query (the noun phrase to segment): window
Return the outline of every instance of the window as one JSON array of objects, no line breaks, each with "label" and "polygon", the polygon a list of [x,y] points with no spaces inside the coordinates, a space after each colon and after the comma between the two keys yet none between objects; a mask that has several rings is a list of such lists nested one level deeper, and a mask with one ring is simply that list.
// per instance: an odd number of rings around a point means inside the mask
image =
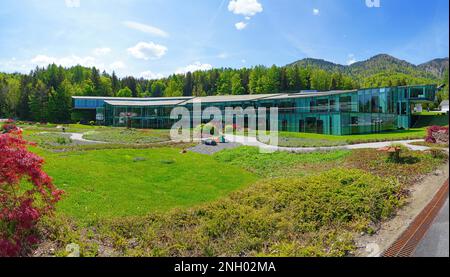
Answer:
[{"label": "window", "polygon": [[283,120],[282,123],[282,131],[287,131],[288,129],[288,125],[287,127],[288,123],[287,120]]},{"label": "window", "polygon": [[424,88],[411,88],[410,97],[414,99],[423,98],[425,98],[425,92]]},{"label": "window", "polygon": [[372,95],[371,102],[372,109],[371,112],[374,113],[379,113],[380,111],[380,106],[379,95]]},{"label": "window", "polygon": [[280,103],[279,104],[279,109],[280,113],[291,113],[295,112],[295,102],[293,101],[284,101]]},{"label": "window", "polygon": [[403,103],[402,101],[401,106],[401,113],[402,115],[406,115],[407,113],[407,103]]},{"label": "window", "polygon": [[351,96],[343,96],[345,97],[340,97],[339,101],[340,103],[340,111],[343,112],[350,112],[351,110]]},{"label": "window", "polygon": [[324,121],[322,120],[317,120],[317,133],[319,134],[323,134],[324,132]]},{"label": "window", "polygon": [[336,106],[336,100],[332,99],[334,100],[330,100],[330,112],[332,112],[337,111]]},{"label": "window", "polygon": [[388,90],[387,97],[387,113],[394,113],[393,106],[393,102],[392,95]]},{"label": "window", "polygon": [[313,99],[311,102],[310,100],[310,112],[315,112],[316,110],[316,103]]},{"label": "window", "polygon": [[317,102],[317,111],[321,113],[326,112],[328,112],[328,99],[319,99]]},{"label": "window", "polygon": [[366,113],[370,113],[371,111],[371,93],[370,91],[366,91],[365,93],[364,100],[364,112]]},{"label": "window", "polygon": [[358,95],[359,103],[359,112],[364,113],[365,111],[365,96],[364,92],[360,92]]},{"label": "window", "polygon": [[308,117],[307,119],[306,117],[306,125],[305,132],[308,133],[316,133],[317,130],[316,125],[316,118],[312,117]]},{"label": "window", "polygon": [[330,116],[329,123],[330,132],[329,133],[330,135],[333,134],[333,118],[334,117]]}]

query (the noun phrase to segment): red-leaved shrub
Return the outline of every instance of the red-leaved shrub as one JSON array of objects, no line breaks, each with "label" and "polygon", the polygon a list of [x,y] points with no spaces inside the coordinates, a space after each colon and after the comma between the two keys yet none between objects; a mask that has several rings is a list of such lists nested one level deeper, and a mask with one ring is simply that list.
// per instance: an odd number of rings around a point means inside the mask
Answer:
[{"label": "red-leaved shrub", "polygon": [[57,202],[59,201],[62,191],[57,189],[53,184],[51,179],[42,169],[43,159],[32,153],[27,150],[28,143],[22,139],[22,135],[20,130],[16,129],[8,133],[0,134],[0,256],[17,256],[26,255],[30,248],[38,242],[38,238],[35,234],[35,227],[41,217],[45,215],[51,215]]},{"label": "red-leaved shrub", "polygon": [[440,133],[446,135],[448,139],[449,132],[449,128],[447,127],[436,126],[432,126],[427,129],[427,133],[426,142],[431,143],[437,143],[436,136],[436,134]]},{"label": "red-leaved shrub", "polygon": [[2,125],[0,129],[0,133],[8,133],[14,131],[18,129],[14,121],[15,120],[10,119],[6,121],[5,124]]}]

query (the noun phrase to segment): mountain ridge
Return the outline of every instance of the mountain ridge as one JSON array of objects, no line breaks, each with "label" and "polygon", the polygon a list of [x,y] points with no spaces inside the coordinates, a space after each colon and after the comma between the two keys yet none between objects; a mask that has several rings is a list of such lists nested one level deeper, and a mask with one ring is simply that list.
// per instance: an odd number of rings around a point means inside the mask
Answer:
[{"label": "mountain ridge", "polygon": [[359,75],[366,76],[374,75],[381,71],[390,71],[396,73],[401,73],[408,74],[419,77],[438,79],[442,78],[444,73],[449,67],[449,57],[441,58],[437,58],[421,64],[417,65],[404,60],[399,59],[393,56],[386,54],[379,54],[363,61],[359,61],[349,65],[344,65],[328,61],[323,59],[307,58],[288,64],[286,67],[294,66],[305,67],[313,67],[328,71],[338,71],[349,74],[353,76]]}]

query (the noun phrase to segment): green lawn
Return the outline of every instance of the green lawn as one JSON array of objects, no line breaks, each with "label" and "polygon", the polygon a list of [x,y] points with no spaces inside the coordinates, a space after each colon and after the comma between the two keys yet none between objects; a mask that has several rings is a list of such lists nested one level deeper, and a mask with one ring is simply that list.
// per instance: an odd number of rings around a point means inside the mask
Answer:
[{"label": "green lawn", "polygon": [[300,154],[296,154],[285,152],[277,152],[269,154],[260,153],[258,148],[252,147],[241,147],[233,149],[227,150],[219,152],[214,155],[215,159],[222,162],[244,168],[262,177],[295,177],[304,176],[318,171],[337,166],[348,156],[351,154],[351,151],[345,150],[325,152],[319,152]]},{"label": "green lawn", "polygon": [[84,138],[90,140],[107,142],[112,143],[135,144],[143,144],[150,143],[165,142],[170,141],[170,134],[169,130],[138,129],[114,128],[111,127],[107,128],[101,128],[85,133]]},{"label": "green lawn", "polygon": [[256,181],[257,177],[241,168],[219,162],[211,157],[193,153],[181,154],[179,149],[163,148],[139,150],[124,149],[58,153],[53,153],[37,148],[32,149],[46,160],[45,170],[54,180],[55,184],[66,192],[64,199],[58,204],[58,212],[65,214],[84,221],[89,219],[144,215],[157,211],[163,211],[178,207],[188,207],[216,199]]},{"label": "green lawn", "polygon": [[319,147],[336,146],[371,142],[388,141],[418,139],[424,138],[426,134],[426,128],[413,128],[415,129],[404,130],[375,134],[364,134],[341,136],[337,136],[316,134],[289,132],[279,132],[279,146],[290,147]]}]

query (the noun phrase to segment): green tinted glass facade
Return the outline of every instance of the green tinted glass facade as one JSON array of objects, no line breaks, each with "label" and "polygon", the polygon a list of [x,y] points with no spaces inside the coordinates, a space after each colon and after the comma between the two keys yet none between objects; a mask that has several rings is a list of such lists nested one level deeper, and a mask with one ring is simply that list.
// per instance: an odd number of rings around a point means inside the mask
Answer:
[{"label": "green tinted glass facade", "polygon": [[[425,86],[413,86],[365,89],[349,91],[314,92],[291,94],[280,94],[244,96],[240,97],[232,96],[180,99],[176,101],[135,101],[137,102],[105,101],[103,107],[97,107],[97,121],[102,124],[110,126],[129,126],[135,128],[170,128],[177,120],[170,119],[170,113],[174,107],[184,107],[188,109],[191,117],[197,116],[199,120],[200,115],[193,113],[193,100],[197,99],[202,100],[202,110],[211,107],[217,107],[225,118],[225,107],[240,108],[252,107],[256,109],[260,107],[279,107],[279,130],[282,131],[340,135],[375,133],[401,129],[407,129],[412,126],[411,117],[414,105],[435,100],[436,86],[432,85]],[[209,118],[203,119],[196,122],[209,122]]]}]

